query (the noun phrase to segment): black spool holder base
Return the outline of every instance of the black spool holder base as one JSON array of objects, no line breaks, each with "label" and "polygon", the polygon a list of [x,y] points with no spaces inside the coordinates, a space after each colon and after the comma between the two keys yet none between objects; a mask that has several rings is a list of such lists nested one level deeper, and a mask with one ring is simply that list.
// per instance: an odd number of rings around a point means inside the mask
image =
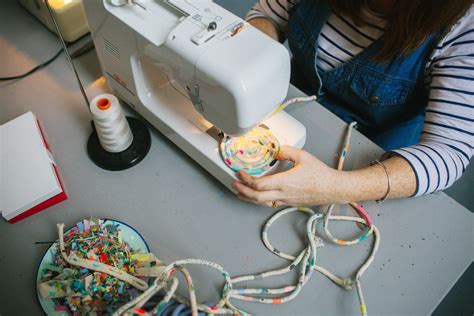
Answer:
[{"label": "black spool holder base", "polygon": [[99,141],[97,133],[94,125],[92,121],[93,130],[88,140],[87,147],[87,151],[90,159],[100,168],[111,171],[118,171],[130,168],[142,161],[149,151],[151,144],[151,137],[149,129],[144,122],[138,119],[126,116],[127,120],[131,129],[133,136],[133,143],[125,150],[118,153],[112,153],[103,149]]}]

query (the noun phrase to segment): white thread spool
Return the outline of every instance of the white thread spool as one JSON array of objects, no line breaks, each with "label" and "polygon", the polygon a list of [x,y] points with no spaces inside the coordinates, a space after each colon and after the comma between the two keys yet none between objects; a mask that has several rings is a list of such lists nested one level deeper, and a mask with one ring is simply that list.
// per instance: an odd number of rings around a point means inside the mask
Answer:
[{"label": "white thread spool", "polygon": [[95,97],[90,104],[90,109],[98,137],[102,148],[108,152],[115,153],[121,152],[127,149],[131,144],[133,140],[133,135],[118,100],[114,95],[108,94],[102,94]]}]

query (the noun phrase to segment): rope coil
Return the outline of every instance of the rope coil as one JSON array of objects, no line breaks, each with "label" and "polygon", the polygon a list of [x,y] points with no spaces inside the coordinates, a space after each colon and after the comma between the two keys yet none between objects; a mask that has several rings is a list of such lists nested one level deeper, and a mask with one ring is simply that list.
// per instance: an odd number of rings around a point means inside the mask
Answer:
[{"label": "rope coil", "polygon": [[[209,314],[234,314],[247,315],[248,313],[234,306],[229,300],[234,299],[243,301],[277,305],[288,302],[296,298],[313,274],[314,270],[318,271],[337,285],[347,290],[355,289],[358,296],[361,315],[367,315],[367,309],[364,298],[360,279],[373,261],[378,250],[380,242],[380,234],[366,210],[361,206],[354,203],[349,204],[361,217],[331,215],[334,205],[330,205],[325,214],[313,210],[307,207],[290,207],[279,211],[269,218],[262,230],[262,240],[267,249],[280,258],[290,261],[290,264],[282,268],[259,273],[231,278],[228,272],[219,264],[201,259],[188,259],[178,260],[162,268],[160,273],[149,287],[140,295],[117,310],[113,315],[134,314],[134,308],[139,308],[162,289],[165,293],[163,298],[147,315],[153,315],[160,312],[171,299],[191,306],[192,315],[197,316],[199,310]],[[353,278],[342,278],[335,275],[325,268],[317,264],[317,249],[322,243],[316,232],[316,227],[321,221],[328,240],[340,246],[346,246],[356,244],[365,240],[373,234],[372,248],[367,259],[358,269]],[[285,215],[299,212],[306,213],[309,217],[306,224],[306,230],[307,246],[296,256],[283,253],[274,247],[269,241],[268,232],[273,223]],[[220,272],[225,281],[220,300],[212,307],[197,303],[196,293],[191,276],[183,266],[188,265],[200,265],[212,268]],[[233,286],[238,283],[282,275],[298,269],[298,280],[296,284],[278,288],[237,288]],[[353,240],[343,240],[333,237],[329,230],[329,221],[348,221],[362,224],[366,227],[365,231]],[[96,269],[116,276],[136,287],[144,290],[146,284],[141,284],[134,276],[121,274],[113,269],[108,268],[106,264],[102,264]],[[178,286],[178,282],[174,275],[175,271],[182,273],[188,285],[189,300],[180,296],[175,293]],[[58,225],[61,255],[72,264],[85,265],[88,269],[90,262],[75,261],[73,256],[67,255],[62,244],[63,232],[63,225]],[[351,130],[355,127],[355,123],[349,125],[337,169],[341,170],[349,148]]]}]

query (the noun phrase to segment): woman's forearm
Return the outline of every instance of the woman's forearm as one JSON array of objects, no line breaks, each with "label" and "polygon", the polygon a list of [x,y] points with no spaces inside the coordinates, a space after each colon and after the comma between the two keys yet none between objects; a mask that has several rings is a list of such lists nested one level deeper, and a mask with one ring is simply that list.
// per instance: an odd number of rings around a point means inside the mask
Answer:
[{"label": "woman's forearm", "polygon": [[[386,195],[388,188],[387,174],[382,166],[375,164],[366,168],[352,171],[340,171],[330,167],[306,151],[288,146],[282,146],[276,157],[278,160],[294,162],[294,167],[281,173],[259,177],[254,177],[242,171],[237,172],[240,181],[233,182],[233,188],[238,191],[238,197],[242,199],[267,206],[292,205],[292,206],[338,204],[361,201],[378,200]],[[399,156],[394,156],[382,162],[387,170],[391,183],[388,198],[408,197],[414,194],[416,190],[416,176],[409,163],[403,158]]]},{"label": "woman's forearm", "polygon": [[277,28],[273,22],[270,19],[266,18],[254,18],[249,21],[249,23],[264,33],[271,37],[277,41],[279,41],[279,33]]},{"label": "woman's forearm", "polygon": [[[387,175],[383,167],[377,164],[366,168],[352,171],[345,171],[340,174],[340,187],[335,191],[337,195],[340,195],[335,199],[341,202],[377,200],[382,198],[386,195],[388,188],[388,182]],[[416,187],[416,176],[411,166],[404,158],[398,156],[394,156],[382,162],[385,166],[390,178],[390,191],[387,198],[398,198],[411,196],[415,193]]]}]

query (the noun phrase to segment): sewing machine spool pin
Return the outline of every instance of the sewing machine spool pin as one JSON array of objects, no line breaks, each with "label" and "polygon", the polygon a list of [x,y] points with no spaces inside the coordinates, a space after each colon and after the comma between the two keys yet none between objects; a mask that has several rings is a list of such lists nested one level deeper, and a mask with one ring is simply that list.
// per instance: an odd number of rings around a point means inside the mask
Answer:
[{"label": "sewing machine spool pin", "polygon": [[[144,122],[134,118],[126,117],[128,123],[133,135],[133,140],[130,146],[122,152],[114,153],[106,151],[101,145],[93,121],[91,122],[93,130],[88,140],[87,149],[90,159],[98,166],[106,170],[115,171],[127,169],[139,163],[147,154],[151,146],[151,137],[148,128]],[[60,29],[50,5],[49,0],[46,0],[45,3],[55,28],[75,77],[89,112],[91,115],[89,108],[90,103],[81,80],[70,55],[68,48],[65,42]]]}]

